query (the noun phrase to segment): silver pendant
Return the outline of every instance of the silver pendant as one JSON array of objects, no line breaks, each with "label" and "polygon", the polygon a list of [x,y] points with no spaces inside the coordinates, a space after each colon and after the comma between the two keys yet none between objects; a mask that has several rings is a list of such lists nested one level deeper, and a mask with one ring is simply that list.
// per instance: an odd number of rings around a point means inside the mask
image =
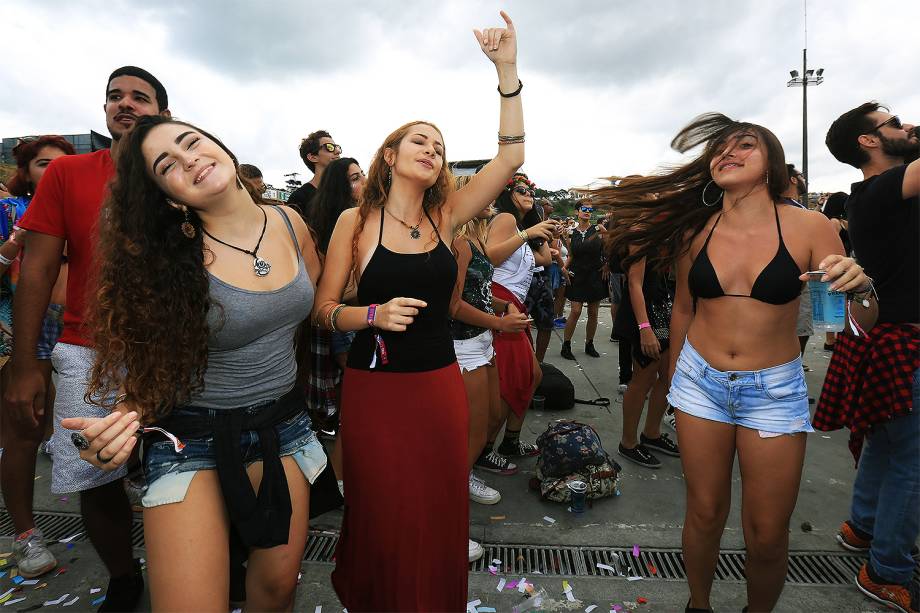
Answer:
[{"label": "silver pendant", "polygon": [[418,227],[413,227],[415,228],[411,228],[410,235],[411,239],[419,239],[421,236],[421,234]]},{"label": "silver pendant", "polygon": [[271,265],[265,260],[260,257],[256,256],[254,259],[253,264],[254,271],[257,276],[263,277],[269,274],[271,270]]}]

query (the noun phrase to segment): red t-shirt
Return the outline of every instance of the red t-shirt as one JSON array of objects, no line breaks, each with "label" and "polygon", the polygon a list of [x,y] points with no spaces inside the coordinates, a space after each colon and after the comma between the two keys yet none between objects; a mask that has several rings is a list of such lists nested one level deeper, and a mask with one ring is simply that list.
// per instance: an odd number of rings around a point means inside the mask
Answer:
[{"label": "red t-shirt", "polygon": [[111,152],[107,149],[88,154],[61,156],[49,165],[27,210],[18,225],[23,229],[66,239],[69,265],[67,288],[67,304],[64,315],[64,329],[59,342],[87,346],[91,345],[82,328],[87,285],[91,270],[97,238],[97,223],[109,182],[116,174]]}]

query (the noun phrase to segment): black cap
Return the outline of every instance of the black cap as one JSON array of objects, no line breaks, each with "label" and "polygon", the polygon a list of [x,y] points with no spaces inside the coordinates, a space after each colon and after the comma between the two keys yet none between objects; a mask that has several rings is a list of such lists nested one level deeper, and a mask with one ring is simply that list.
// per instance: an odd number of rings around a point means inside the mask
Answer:
[{"label": "black cap", "polygon": [[113,71],[108,80],[107,85],[108,92],[108,86],[114,78],[121,76],[131,76],[136,77],[146,82],[154,89],[158,105],[159,111],[162,111],[168,108],[168,96],[165,88],[159,80],[146,70],[135,66],[124,66]]}]

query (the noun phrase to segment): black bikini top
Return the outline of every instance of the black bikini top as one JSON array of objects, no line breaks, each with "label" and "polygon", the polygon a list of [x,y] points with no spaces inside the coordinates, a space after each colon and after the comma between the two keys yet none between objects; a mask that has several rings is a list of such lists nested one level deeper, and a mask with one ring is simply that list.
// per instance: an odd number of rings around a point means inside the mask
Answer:
[{"label": "black bikini top", "polygon": [[775,256],[763,269],[756,279],[748,296],[740,294],[726,294],[723,289],[716,273],[708,256],[708,246],[722,213],[716,220],[701,250],[691,266],[688,275],[688,284],[691,294],[698,299],[711,299],[725,296],[736,297],[747,297],[766,303],[776,305],[787,304],[800,296],[802,283],[798,278],[801,274],[799,267],[788,251],[783,240],[776,203],[774,209],[779,239],[779,245]]}]

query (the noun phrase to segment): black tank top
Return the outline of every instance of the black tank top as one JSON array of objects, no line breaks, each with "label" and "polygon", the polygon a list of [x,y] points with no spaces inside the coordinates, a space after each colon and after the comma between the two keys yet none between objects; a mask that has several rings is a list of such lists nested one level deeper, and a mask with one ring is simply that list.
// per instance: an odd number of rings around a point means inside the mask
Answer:
[{"label": "black tank top", "polygon": [[726,294],[708,256],[708,246],[714,231],[723,214],[717,218],[701,250],[692,264],[688,273],[688,287],[693,297],[699,299],[712,299],[726,296],[751,298],[768,304],[779,305],[788,303],[799,297],[803,286],[798,278],[801,272],[797,264],[788,251],[783,240],[776,203],[774,209],[779,240],[778,249],[772,260],[765,266],[754,282],[749,295],[737,294]]},{"label": "black tank top", "polygon": [[[427,302],[427,307],[421,308],[413,323],[403,332],[379,331],[387,349],[388,364],[383,365],[378,355],[373,371],[390,372],[419,372],[442,368],[456,361],[449,325],[449,307],[457,275],[457,263],[452,253],[442,240],[426,209],[425,214],[438,236],[438,244],[430,251],[419,253],[397,253],[389,250],[382,243],[384,212],[382,209],[378,244],[359,281],[357,296],[360,305],[383,304],[396,297],[416,298]],[[348,356],[347,364],[350,368],[369,370],[377,348],[373,329],[362,329],[356,335]]]}]

